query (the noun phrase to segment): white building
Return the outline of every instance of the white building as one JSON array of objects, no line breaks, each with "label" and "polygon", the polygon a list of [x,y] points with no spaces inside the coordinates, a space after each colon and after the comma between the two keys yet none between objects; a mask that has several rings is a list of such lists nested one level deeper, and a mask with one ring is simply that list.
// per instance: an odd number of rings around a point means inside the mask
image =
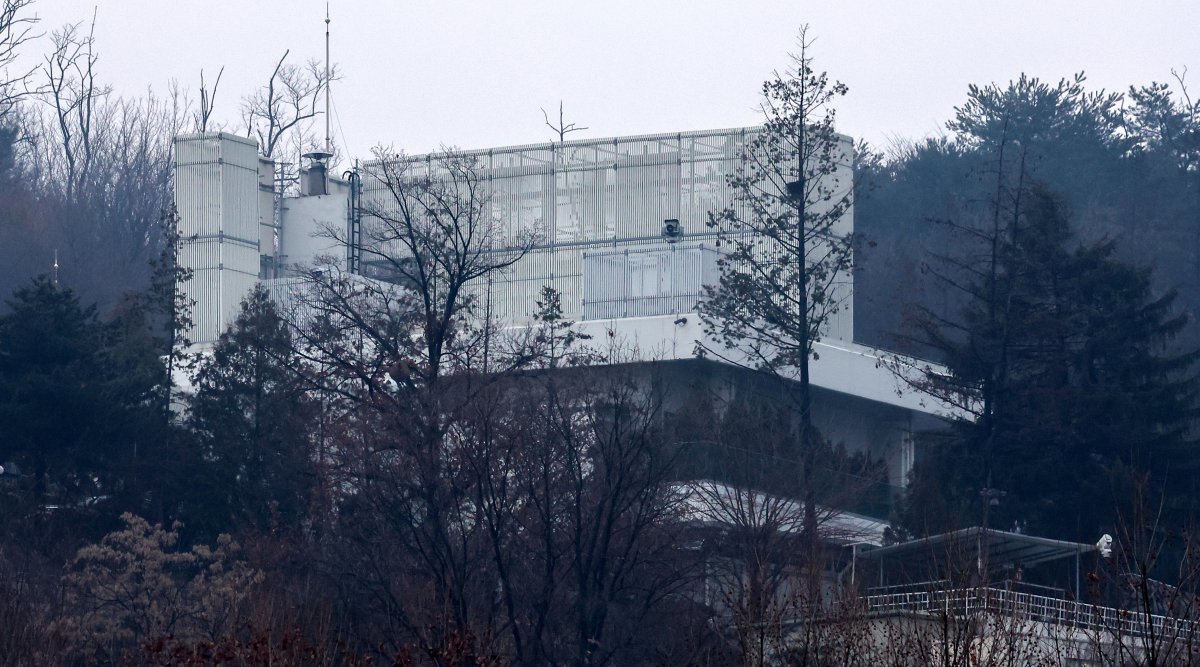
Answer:
[{"label": "white building", "polygon": [[[515,328],[528,323],[541,286],[552,285],[562,296],[565,315],[598,340],[620,339],[644,355],[621,369],[666,392],[665,411],[679,410],[700,390],[730,403],[739,395],[758,402],[774,387],[735,365],[694,358],[697,341],[709,344],[694,309],[704,286],[719,282],[717,235],[706,226],[708,214],[735,204],[726,181],[755,127],[557,143],[468,151],[502,239],[515,239],[525,253],[504,273],[483,286],[493,315]],[[1105,664],[1140,655],[1163,633],[1190,652],[1195,629],[1190,622],[1087,604],[1080,581],[1081,559],[1093,559],[1096,547],[973,528],[900,545],[884,546],[885,523],[869,514],[834,512],[823,534],[828,563],[822,585],[863,594],[856,608],[865,627],[855,635],[873,651],[885,652],[903,639],[915,665],[950,653],[1022,661],[1031,656],[1052,655],[1082,664]],[[373,258],[389,249],[371,245],[373,216],[394,204],[385,183],[375,176],[389,164],[374,160],[346,178],[327,177],[321,164],[303,173],[298,196],[280,196],[274,186],[275,165],[258,155],[256,142],[222,132],[176,138],[176,200],[184,243],[180,260],[195,276],[182,287],[196,305],[191,340],[210,344],[235,317],[240,302],[257,281],[287,280],[292,267],[331,257],[342,269],[371,279],[382,271]],[[889,489],[903,488],[914,461],[914,432],[939,425],[948,410],[906,387],[893,373],[902,358],[854,343],[852,278],[847,274],[838,286],[839,312],[830,321],[811,363],[814,420],[827,438],[886,462]],[[733,520],[704,498],[731,492],[725,482],[703,472],[680,487],[710,491],[689,496],[697,531],[718,534]],[[838,187],[850,188],[849,139],[841,138],[844,159],[832,177]],[[1050,568],[1051,586],[1030,584],[1012,575],[1034,567]],[[418,170],[434,168],[436,155],[404,158]],[[662,233],[665,220],[677,220],[682,234],[668,241]],[[838,233],[853,231],[853,208],[838,222]],[[929,568],[957,565],[962,582]],[[492,251],[511,252],[501,241]]]},{"label": "white building", "polygon": [[[511,267],[485,287],[493,316],[516,327],[528,322],[541,286],[552,285],[562,296],[564,315],[601,339],[619,338],[658,362],[653,373],[693,384],[698,376],[715,392],[727,396],[741,384],[735,367],[694,360],[693,350],[705,337],[694,309],[704,286],[718,283],[716,234],[707,227],[708,214],[736,204],[725,178],[737,168],[743,147],[757,127],[587,140],[467,151],[461,154],[474,161],[502,239],[521,239],[528,251]],[[320,256],[333,257],[349,271],[372,275],[368,212],[386,210],[391,194],[377,175],[388,163],[372,160],[347,180],[325,175],[322,164],[302,174],[299,196],[278,197],[273,187],[273,165],[258,155],[254,141],[220,132],[176,138],[176,199],[185,241],[181,260],[195,275],[183,288],[196,305],[192,341],[212,343],[235,316],[239,303],[256,281],[286,277],[289,267],[310,263]],[[811,366],[815,420],[826,436],[853,451],[864,451],[887,462],[889,485],[903,487],[914,458],[912,432],[936,423],[942,409],[903,387],[888,367],[894,356],[853,342],[853,279],[847,274],[835,287],[840,309],[830,320]],[[852,188],[850,139],[840,137],[842,159],[831,178],[835,188]],[[662,233],[665,220],[677,220],[682,234],[668,242]],[[434,169],[434,156],[407,156],[407,163]],[[837,234],[853,231],[853,209],[837,223]]]}]

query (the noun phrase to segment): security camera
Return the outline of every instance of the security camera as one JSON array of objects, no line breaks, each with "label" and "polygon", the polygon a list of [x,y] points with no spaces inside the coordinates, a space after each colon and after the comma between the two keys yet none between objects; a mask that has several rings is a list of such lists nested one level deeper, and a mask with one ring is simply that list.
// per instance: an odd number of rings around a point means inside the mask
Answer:
[{"label": "security camera", "polygon": [[665,241],[669,243],[676,243],[683,237],[683,232],[679,219],[664,219],[662,229],[662,236]]}]

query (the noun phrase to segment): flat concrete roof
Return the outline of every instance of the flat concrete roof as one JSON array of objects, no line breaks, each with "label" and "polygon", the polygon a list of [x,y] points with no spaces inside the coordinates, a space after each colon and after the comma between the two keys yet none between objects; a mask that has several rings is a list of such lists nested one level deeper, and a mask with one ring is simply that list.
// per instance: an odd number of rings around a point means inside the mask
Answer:
[{"label": "flat concrete roof", "polygon": [[[914,411],[946,418],[967,418],[964,413],[914,389],[900,374],[907,373],[913,378],[927,363],[890,352],[833,339],[827,339],[813,345],[817,356],[810,361],[810,381],[817,387]],[[705,336],[699,316],[691,314],[581,321],[577,323],[579,330],[592,336],[591,344],[598,348],[613,346],[632,351],[640,361],[694,359],[697,343],[702,341],[708,349],[720,349],[720,344]],[[753,365],[734,349],[721,358],[709,354],[708,359],[733,365]]]}]

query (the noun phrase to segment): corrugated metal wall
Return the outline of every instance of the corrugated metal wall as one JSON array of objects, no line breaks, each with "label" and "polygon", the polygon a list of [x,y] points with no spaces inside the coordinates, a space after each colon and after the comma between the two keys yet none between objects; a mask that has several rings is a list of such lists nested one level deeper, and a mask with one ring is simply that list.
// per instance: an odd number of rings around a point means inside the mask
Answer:
[{"label": "corrugated metal wall", "polygon": [[235,318],[241,301],[257,281],[260,267],[259,242],[259,162],[257,144],[252,140],[223,133],[182,135],[175,139],[175,201],[179,215],[181,236],[180,264],[194,273],[192,279],[181,286],[185,296],[194,302],[192,328],[186,333],[193,342],[204,343],[216,340],[226,325]]}]

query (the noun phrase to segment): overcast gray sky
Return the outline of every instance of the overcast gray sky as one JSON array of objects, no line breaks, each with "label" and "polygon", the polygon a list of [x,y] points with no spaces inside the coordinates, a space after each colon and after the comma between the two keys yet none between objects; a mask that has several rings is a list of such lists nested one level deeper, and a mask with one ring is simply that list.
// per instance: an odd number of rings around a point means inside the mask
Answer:
[{"label": "overcast gray sky", "polygon": [[[1169,79],[1171,68],[1194,67],[1195,87],[1200,94],[1200,3],[1195,0],[1100,1],[1006,0],[921,0],[917,2],[858,2],[851,0],[693,0],[672,2],[648,0],[430,0],[426,1],[338,0],[331,2],[333,59],[344,75],[334,87],[335,131],[350,156],[365,156],[377,143],[419,153],[445,145],[473,148],[548,141],[551,137],[538,107],[553,108],[563,99],[568,119],[590,128],[574,138],[755,125],[758,87],[774,68],[785,66],[800,24],[810,24],[818,67],[851,87],[839,108],[839,131],[883,145],[892,137],[915,138],[938,133],[973,83],[1006,82],[1023,72],[1053,80],[1086,70],[1091,87],[1125,91],[1129,85]],[[122,94],[137,94],[149,87],[162,92],[172,77],[195,90],[201,68],[211,75],[225,65],[215,113],[237,132],[239,99],[266,81],[276,59],[288,48],[296,62],[323,57],[324,0],[81,0],[35,0],[44,30],[97,15],[98,74]]]}]

